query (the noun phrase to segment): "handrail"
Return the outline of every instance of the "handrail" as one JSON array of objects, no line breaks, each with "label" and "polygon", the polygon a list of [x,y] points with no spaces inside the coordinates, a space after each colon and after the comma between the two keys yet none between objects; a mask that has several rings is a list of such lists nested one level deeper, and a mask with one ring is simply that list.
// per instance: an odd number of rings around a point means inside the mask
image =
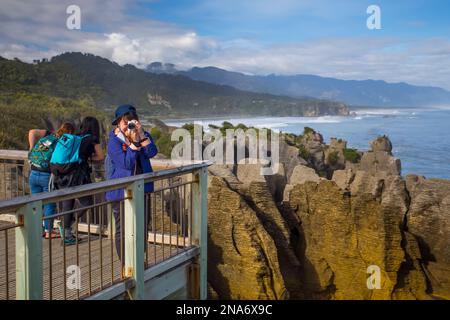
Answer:
[{"label": "handrail", "polygon": [[28,151],[24,150],[14,150],[0,149],[0,157],[1,159],[10,160],[27,160],[28,156]]},{"label": "handrail", "polygon": [[50,192],[23,196],[7,200],[0,201],[0,214],[14,211],[31,202],[40,201],[44,204],[91,195],[93,191],[104,192],[124,188],[130,184],[137,181],[142,180],[146,183],[183,174],[190,173],[196,170],[210,166],[212,163],[210,160],[197,163],[153,172],[129,177],[113,179],[89,184],[67,188]]},{"label": "handrail", "polygon": [[[190,296],[202,299],[207,298],[207,220],[208,166],[212,165],[211,161],[194,161],[186,165],[145,174],[93,183],[50,192],[18,197],[0,202],[0,214],[13,213],[16,222],[14,226],[15,240],[15,277],[16,299],[44,299],[44,285],[50,285],[49,298],[52,299],[53,274],[54,260],[50,256],[44,264],[44,246],[48,244],[42,238],[43,205],[105,192],[110,190],[125,189],[127,194],[121,204],[121,211],[124,227],[121,231],[123,242],[121,265],[116,268],[121,274],[121,281],[133,281],[134,286],[125,288],[132,299],[141,299],[152,296],[152,292],[146,290],[152,280],[147,282],[145,270],[150,270],[147,249],[148,241],[146,227],[150,217],[154,239],[155,268],[156,262],[157,234],[162,238],[162,258],[164,263],[165,252],[172,256],[172,246],[176,246],[176,256],[180,247],[184,249],[196,248],[195,257],[191,262],[192,266],[186,274]],[[169,207],[166,209],[164,186],[156,190],[161,199],[158,204],[157,193],[145,194],[144,183],[152,181],[157,181],[186,175],[187,182],[169,183],[169,187],[177,187],[177,192],[180,202],[172,203],[172,189],[169,198]],[[78,246],[76,250],[77,266],[88,265],[89,275],[88,285],[89,295],[92,295],[91,271],[92,261],[90,227],[88,224],[88,258],[79,260]],[[112,230],[114,221],[112,208],[101,202],[95,204],[99,209],[100,217],[105,212],[110,215],[110,230]],[[165,215],[169,216],[169,246],[167,250],[164,246],[167,231],[164,225]],[[151,272],[160,274],[168,270],[169,265],[161,264]],[[111,279],[114,279],[113,244],[111,241]],[[62,245],[63,268],[67,274],[65,246]],[[100,271],[103,276],[102,248],[100,251],[100,260],[93,265],[100,265]],[[44,272],[44,265],[49,265],[48,276]],[[47,252],[53,253],[50,239]],[[174,212],[177,226],[172,226]],[[161,220],[161,228],[157,227],[157,219]],[[183,240],[182,245],[178,243],[180,234]],[[105,282],[100,278],[100,290]],[[156,215],[159,206],[160,218]],[[100,249],[103,247],[100,236]],[[189,186],[187,195],[185,185]],[[176,229],[176,235],[171,231]],[[63,295],[66,299],[66,290]],[[171,241],[174,236],[176,241]],[[76,229],[78,234],[78,223]]]}]

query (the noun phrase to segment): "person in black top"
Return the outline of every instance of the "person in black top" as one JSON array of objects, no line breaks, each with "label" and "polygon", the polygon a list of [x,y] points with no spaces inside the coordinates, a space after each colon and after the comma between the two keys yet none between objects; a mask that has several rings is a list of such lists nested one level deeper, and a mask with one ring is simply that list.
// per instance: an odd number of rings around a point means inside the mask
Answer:
[{"label": "person in black top", "polygon": [[[30,166],[29,185],[31,194],[35,194],[49,191],[50,169],[39,167],[31,163]],[[30,150],[32,150],[39,140],[52,134],[56,139],[60,137],[65,133],[72,134],[74,133],[75,129],[71,122],[63,122],[59,129],[54,134],[52,131],[48,130],[33,129],[29,131],[28,137]],[[53,225],[53,219],[44,219],[44,237],[48,239],[50,237],[54,238],[59,237],[58,231],[52,229]],[[44,217],[46,217],[54,215],[56,210],[56,206],[53,202],[48,204],[44,205]]]},{"label": "person in black top", "polygon": [[[104,158],[104,154],[100,144],[100,128],[98,120],[93,117],[85,117],[81,124],[79,136],[83,136],[79,150],[79,155],[82,161],[72,172],[65,174],[53,174],[53,178],[52,185],[55,190],[92,183],[91,182],[91,169],[89,165],[89,160],[96,161],[102,161]],[[60,230],[61,235],[64,235],[64,244],[68,245],[75,244],[77,240],[73,234],[72,230],[72,226],[76,214],[78,219],[84,212],[83,207],[88,206],[93,204],[93,196],[88,196],[77,199],[81,206],[80,211],[70,213],[63,215],[63,226]],[[60,201],[60,212],[62,213],[73,210],[75,205],[75,199]]]}]

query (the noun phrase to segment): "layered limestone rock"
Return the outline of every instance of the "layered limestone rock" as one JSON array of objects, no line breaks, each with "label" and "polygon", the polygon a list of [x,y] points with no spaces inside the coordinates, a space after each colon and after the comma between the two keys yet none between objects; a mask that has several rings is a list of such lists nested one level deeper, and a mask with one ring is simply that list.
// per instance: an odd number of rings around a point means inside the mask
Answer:
[{"label": "layered limestone rock", "polygon": [[345,168],[346,162],[344,154],[344,151],[347,147],[347,142],[341,139],[331,138],[330,143],[325,149],[324,155],[325,163],[328,167],[328,171],[332,171]]},{"label": "layered limestone rock", "polygon": [[[418,292],[416,297],[404,284],[400,285],[398,275],[405,260],[405,252],[402,246],[402,225],[406,208],[407,194],[398,186],[402,184],[400,177],[392,177],[385,182],[383,192],[369,184],[360,185],[351,195],[340,188],[333,181],[307,182],[302,185],[296,185],[290,195],[290,206],[302,223],[298,226],[299,238],[297,253],[304,268],[301,275],[305,285],[304,289],[307,296],[314,299],[391,299],[399,286],[405,293],[402,298],[414,298],[425,295],[425,287],[415,288]],[[369,266],[376,266],[381,272],[380,289],[372,290],[367,287],[368,271]]]},{"label": "layered limestone rock", "polygon": [[434,296],[443,298],[450,299],[450,181],[446,180],[432,179],[428,180],[414,175],[408,175],[406,178],[407,189],[411,198],[409,209],[407,216],[407,223],[408,231],[418,240],[423,262],[423,267],[432,288]]},{"label": "layered limestone rock", "polygon": [[285,282],[283,278],[278,257],[276,244],[274,240],[264,228],[256,212],[252,209],[238,192],[232,190],[223,178],[215,176],[210,179],[208,198],[208,280],[211,287],[220,299],[282,299],[288,297]]},{"label": "layered limestone rock", "polygon": [[[295,165],[288,177],[286,166],[278,172],[281,183],[259,174],[262,165],[238,165],[237,168],[213,166],[210,171],[209,202],[209,269],[208,278],[211,295],[219,298],[256,299],[304,298],[313,299],[425,299],[450,298],[450,181],[411,176],[404,179],[400,176],[401,162],[392,155],[392,145],[387,137],[380,137],[371,143],[371,150],[363,154],[360,164],[348,164],[344,170],[334,170],[332,181],[319,176],[317,169],[302,165]],[[275,199],[277,185],[284,191],[282,205]],[[333,143],[335,150],[345,150],[346,144],[337,140]]]},{"label": "layered limestone rock", "polygon": [[287,143],[287,141],[281,140],[279,145],[280,149],[279,155],[280,161],[284,166],[286,179],[289,179],[294,169],[298,165],[306,165],[308,164],[306,160],[302,158],[299,154],[299,149],[296,147]]},{"label": "layered limestone rock", "polygon": [[295,138],[288,136],[285,139],[291,143],[294,143],[298,146],[300,155],[306,160],[306,164],[302,163],[296,164],[306,165],[313,168],[320,176],[324,177],[331,178],[334,171],[346,168],[346,159],[345,152],[347,149],[347,142],[344,140],[335,138],[331,138],[328,146],[324,141],[322,135],[309,128],[305,128],[304,134]]},{"label": "layered limestone rock", "polygon": [[387,136],[383,135],[385,136],[381,136],[374,140],[369,143],[373,152],[386,152],[391,155],[392,155],[392,148],[393,150],[392,144],[390,140]]},{"label": "layered limestone rock", "polygon": [[321,178],[318,176],[314,169],[301,165],[299,165],[294,168],[293,173],[289,179],[284,189],[283,199],[284,203],[289,201],[290,192],[296,184],[302,184],[308,181],[319,182]]},{"label": "layered limestone rock", "polygon": [[321,134],[316,132],[312,130],[308,130],[300,139],[300,144],[304,147],[308,154],[308,158],[307,160],[314,169],[318,172],[325,171],[327,167],[325,163],[325,155],[324,151],[325,147],[323,137]]},{"label": "layered limestone rock", "polygon": [[[243,237],[251,237],[262,242],[256,246],[260,249],[255,253],[236,256],[233,249],[222,251],[223,261],[241,260],[243,264],[242,270],[248,277],[261,278],[255,271],[258,263],[260,269],[271,270],[272,277],[271,282],[272,286],[271,290],[261,295],[262,298],[301,298],[302,294],[298,277],[300,270],[300,265],[290,242],[290,229],[274,201],[274,196],[270,190],[271,180],[266,177],[260,175],[262,166],[258,164],[240,164],[235,176],[232,169],[222,166],[211,166],[210,171],[210,179],[209,196],[216,200],[215,192],[222,193],[221,200],[223,200],[223,195],[229,195],[234,202],[226,200],[227,211],[231,216],[232,230],[239,230]],[[232,279],[227,277],[228,283],[227,287],[220,286],[213,281],[209,283],[220,298],[235,296],[244,299],[256,298],[255,295],[240,291],[241,281],[239,277]],[[229,235],[223,233],[224,221],[218,222],[209,212],[210,239],[215,243],[221,243],[220,249]],[[223,205],[218,206],[215,201],[209,202],[209,208],[223,214]],[[227,268],[223,265],[221,269],[216,270],[216,274],[227,275]],[[252,243],[240,241],[238,245],[256,247]],[[211,255],[217,256],[217,247],[211,246]],[[252,254],[258,256],[264,256],[269,258],[263,260],[252,258]],[[253,265],[251,269],[245,270],[247,265]],[[254,227],[259,235],[255,237]],[[234,268],[235,264],[231,263],[230,268]],[[259,292],[257,288],[253,288],[254,292]],[[270,262],[277,261],[275,265]]]},{"label": "layered limestone rock", "polygon": [[378,138],[370,143],[371,146],[371,150],[367,152],[364,152],[360,162],[356,164],[352,164],[348,162],[346,168],[353,169],[354,171],[359,170],[369,172],[374,174],[381,171],[385,172],[392,175],[401,175],[401,164],[400,159],[393,157],[392,152],[392,144],[389,139],[385,136]]},{"label": "layered limestone rock", "polygon": [[[289,201],[289,208],[299,219],[297,253],[303,266],[302,279],[305,285],[305,293],[312,298],[355,299],[426,299],[430,298],[426,275],[422,271],[423,256],[416,238],[407,231],[406,220],[411,200],[404,181],[400,175],[400,162],[392,156],[392,144],[385,136],[371,143],[372,149],[364,154],[362,164],[334,172],[332,181],[314,181],[296,184],[285,199]],[[381,275],[380,289],[372,290],[367,287],[368,270],[374,266],[380,269]]]},{"label": "layered limestone rock", "polygon": [[283,197],[283,193],[286,183],[286,174],[285,167],[283,163],[279,163],[277,167],[277,171],[273,174],[269,174],[265,175],[263,169],[264,167],[268,167],[269,163],[262,164],[256,159],[245,159],[237,165],[236,171],[236,175],[239,181],[248,186],[249,183],[254,182],[263,182],[261,183],[266,184],[275,202],[281,202]]}]

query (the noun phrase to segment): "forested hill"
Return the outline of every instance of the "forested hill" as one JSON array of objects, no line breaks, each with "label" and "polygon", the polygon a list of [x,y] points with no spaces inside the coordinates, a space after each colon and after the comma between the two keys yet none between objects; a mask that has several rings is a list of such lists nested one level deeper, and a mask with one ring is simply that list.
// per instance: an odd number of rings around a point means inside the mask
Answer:
[{"label": "forested hill", "polygon": [[[344,80],[304,74],[292,75],[248,75],[241,73],[228,71],[214,67],[207,67],[201,68],[195,67],[187,71],[172,71],[176,68],[170,64],[165,64],[172,68],[165,68],[160,72],[169,72],[184,75],[196,80],[222,85],[229,85],[241,90],[279,95],[284,95],[294,97],[300,97],[304,96],[341,101],[350,105],[361,106],[388,107],[398,107],[437,106],[450,104],[450,92],[438,87],[417,86],[404,83],[390,83],[379,80]],[[154,71],[156,64],[152,63],[148,69],[149,73]]]},{"label": "forested hill", "polygon": [[7,93],[27,92],[65,98],[79,99],[86,98],[92,99],[97,107],[106,110],[111,110],[120,103],[131,103],[137,106],[142,114],[160,117],[192,117],[240,115],[286,116],[347,115],[348,107],[341,103],[323,100],[305,98],[297,99],[288,97],[242,91],[228,86],[212,84],[193,80],[183,75],[154,74],[146,72],[131,65],[122,66],[107,59],[89,54],[75,53],[65,53],[48,60],[39,61],[32,64],[22,62],[18,59],[8,60],[0,57],[0,92]]}]

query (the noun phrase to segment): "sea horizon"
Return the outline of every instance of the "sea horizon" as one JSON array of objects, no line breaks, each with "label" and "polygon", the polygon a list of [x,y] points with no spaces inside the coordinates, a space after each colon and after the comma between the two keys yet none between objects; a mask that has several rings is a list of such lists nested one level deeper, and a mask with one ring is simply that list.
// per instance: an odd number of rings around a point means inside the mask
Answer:
[{"label": "sea horizon", "polygon": [[178,119],[161,119],[166,125],[179,127],[186,123],[194,122],[202,125],[206,129],[210,125],[221,125],[225,120],[235,125],[241,123],[247,126],[272,129],[286,133],[301,134],[305,127],[310,127],[322,134],[325,142],[329,144],[330,138],[339,138],[347,141],[347,147],[365,151],[369,150],[369,142],[381,135],[387,135],[392,142],[394,156],[400,159],[402,164],[402,175],[415,174],[429,178],[450,179],[450,145],[438,137],[444,137],[450,134],[448,124],[450,120],[450,106],[438,106],[434,107],[386,108],[379,107],[351,109],[352,115],[346,116],[291,117],[209,117]]}]

